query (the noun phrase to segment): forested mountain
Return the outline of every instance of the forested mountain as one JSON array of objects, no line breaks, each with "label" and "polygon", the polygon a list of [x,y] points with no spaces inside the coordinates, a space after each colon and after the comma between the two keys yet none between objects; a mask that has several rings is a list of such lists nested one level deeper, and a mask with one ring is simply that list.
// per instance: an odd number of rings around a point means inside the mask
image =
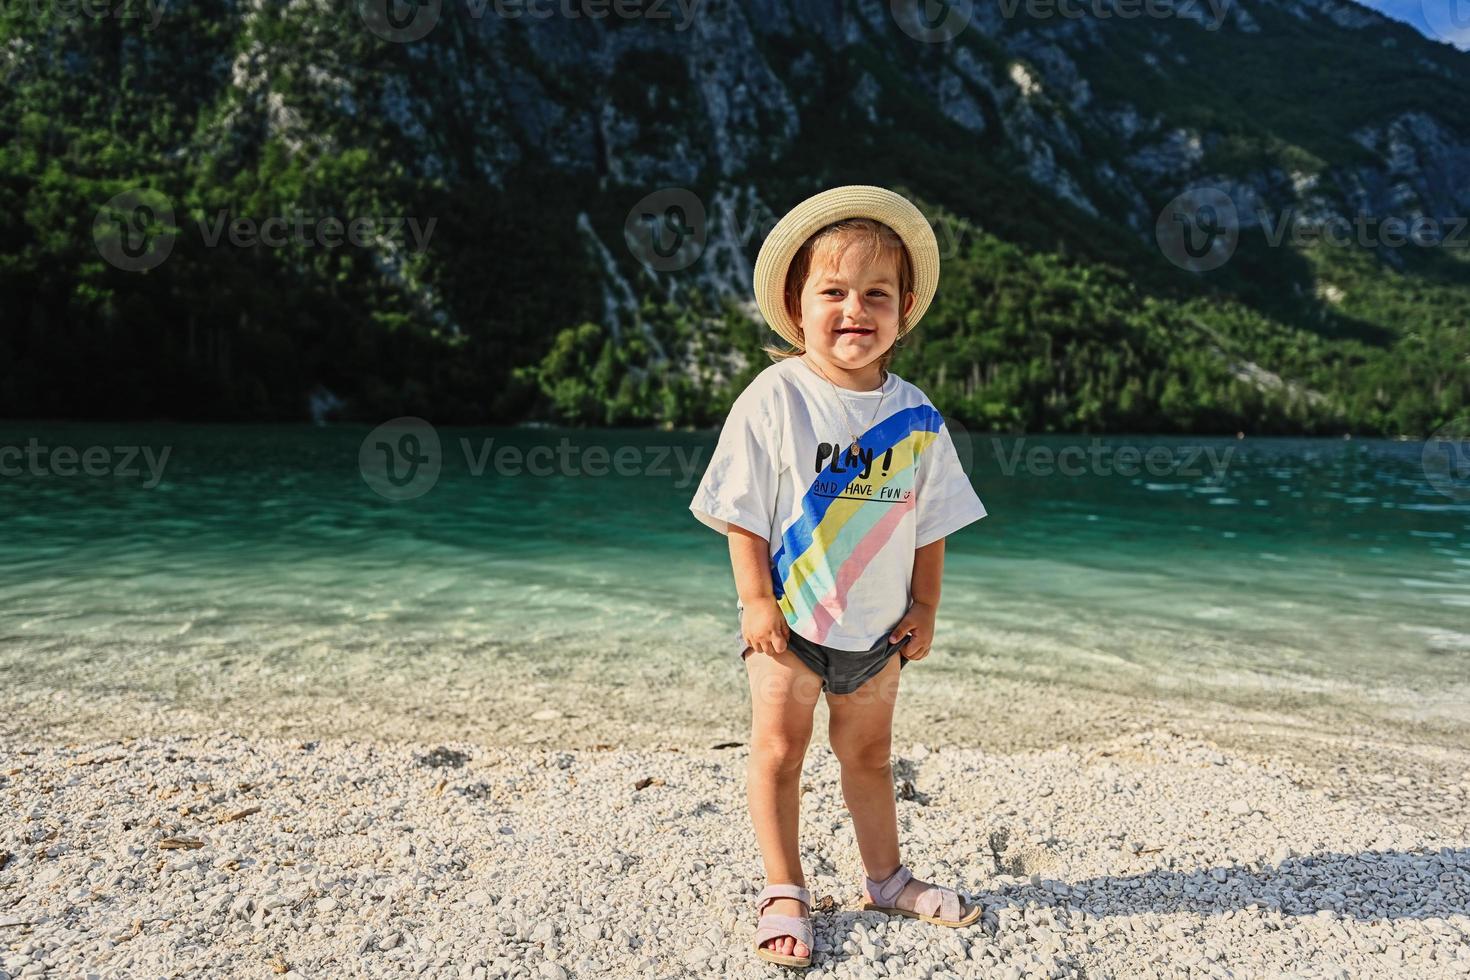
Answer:
[{"label": "forested mountain", "polygon": [[0,416],[291,420],[319,416],[371,420],[411,413],[449,424],[547,419],[593,424],[712,424],[765,358],[758,348],[773,339],[750,303],[750,270],[763,233],[799,199],[836,183],[879,183],[909,194],[937,227],[944,253],[940,295],[894,367],[971,426],[1011,430],[1261,432],[1425,434],[1463,411],[1470,394],[1470,55],[1340,0],[999,0],[934,7],[863,0],[608,0],[493,0],[120,3],[93,18],[85,5],[16,5],[0,23]]}]

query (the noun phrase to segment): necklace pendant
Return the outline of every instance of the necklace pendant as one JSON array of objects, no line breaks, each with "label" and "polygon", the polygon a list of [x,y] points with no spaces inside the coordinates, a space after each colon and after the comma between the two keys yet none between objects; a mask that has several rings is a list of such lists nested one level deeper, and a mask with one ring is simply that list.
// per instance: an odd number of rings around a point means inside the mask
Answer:
[{"label": "necklace pendant", "polygon": [[854,440],[848,450],[848,454],[853,457],[860,457],[860,446],[858,441]]}]

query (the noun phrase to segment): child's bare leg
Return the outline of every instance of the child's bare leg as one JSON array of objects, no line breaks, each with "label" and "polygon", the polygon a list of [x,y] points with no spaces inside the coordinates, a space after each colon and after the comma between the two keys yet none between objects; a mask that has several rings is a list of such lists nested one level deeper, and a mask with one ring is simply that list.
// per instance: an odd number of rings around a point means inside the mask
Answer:
[{"label": "child's bare leg", "polygon": [[[891,764],[891,736],[893,715],[898,693],[901,664],[895,654],[882,670],[856,691],[846,695],[826,694],[829,711],[829,740],[839,761],[844,799],[851,814],[860,856],[868,877],[883,882],[900,867],[895,798]],[[930,883],[913,878],[894,901],[898,907],[910,909]],[[961,908],[962,917],[970,911],[967,905]]]},{"label": "child's bare leg", "polygon": [[900,664],[898,655],[892,656],[882,670],[850,695],[826,694],[829,711],[829,741],[839,761],[844,799],[851,814],[859,851],[867,875],[880,880],[892,874],[900,864],[897,831],[895,795],[890,761],[892,721],[898,690]]},{"label": "child's bare leg", "polygon": [[[789,883],[805,886],[799,847],[800,779],[804,755],[812,733],[813,710],[821,689],[821,678],[788,650],[774,655],[747,650],[745,657],[752,695],[752,736],[747,778],[747,793],[750,816],[761,853],[768,883]],[[785,955],[806,956],[811,951],[792,937],[780,936],[764,944],[768,948]],[[796,899],[780,898],[767,905],[767,913],[801,916],[809,912]]]}]

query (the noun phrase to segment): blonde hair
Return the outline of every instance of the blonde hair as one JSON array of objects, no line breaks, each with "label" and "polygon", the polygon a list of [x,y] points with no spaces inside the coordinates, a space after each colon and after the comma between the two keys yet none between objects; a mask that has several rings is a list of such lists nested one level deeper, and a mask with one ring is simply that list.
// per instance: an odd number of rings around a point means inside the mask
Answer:
[{"label": "blonde hair", "polygon": [[[892,259],[898,268],[899,337],[879,358],[879,368],[886,376],[890,362],[907,331],[904,307],[914,282],[912,259],[900,236],[884,223],[868,218],[849,218],[827,225],[809,237],[797,251],[788,267],[783,293],[786,309],[800,334],[801,295],[808,277],[819,262],[836,266],[849,247],[856,245],[861,249],[859,254],[864,265]],[[805,353],[804,346],[782,347],[766,346],[762,350],[775,362]]]}]

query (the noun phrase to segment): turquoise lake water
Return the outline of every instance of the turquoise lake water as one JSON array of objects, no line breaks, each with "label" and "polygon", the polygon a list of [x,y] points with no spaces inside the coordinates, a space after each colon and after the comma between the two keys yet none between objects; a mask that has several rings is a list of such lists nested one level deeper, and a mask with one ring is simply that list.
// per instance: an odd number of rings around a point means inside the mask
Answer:
[{"label": "turquoise lake water", "polygon": [[[138,683],[203,664],[257,665],[304,682],[330,665],[408,660],[450,648],[476,651],[487,672],[506,648],[565,658],[612,647],[650,660],[728,649],[736,624],[726,543],[686,510],[716,433],[538,428],[369,431],[369,427],[163,426],[0,423],[0,514],[0,669],[16,684],[44,684],[58,675]],[[1421,443],[1373,440],[1147,437],[1001,437],[967,436],[973,481],[990,515],[949,539],[936,653],[977,672],[999,668],[1053,682],[1150,694],[1268,704],[1277,697],[1322,697],[1412,719],[1470,721],[1470,495],[1438,489],[1425,472]],[[382,467],[401,450],[424,463],[407,490],[384,482]],[[1132,475],[1114,472],[1123,449],[1155,455]],[[1047,464],[1070,446],[1065,474]]]}]

